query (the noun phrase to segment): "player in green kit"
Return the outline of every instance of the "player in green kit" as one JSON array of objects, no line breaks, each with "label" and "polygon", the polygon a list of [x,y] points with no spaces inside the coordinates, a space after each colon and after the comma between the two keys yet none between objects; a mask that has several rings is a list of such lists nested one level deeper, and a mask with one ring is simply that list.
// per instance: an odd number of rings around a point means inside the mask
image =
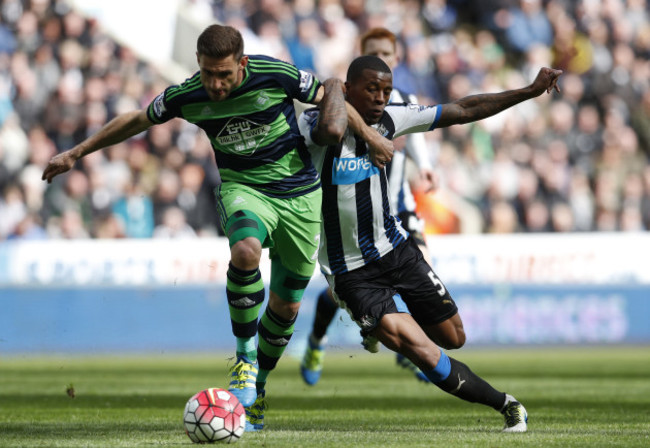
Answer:
[{"label": "player in green kit", "polygon": [[[243,37],[235,28],[213,24],[202,32],[197,41],[197,59],[200,70],[180,85],[171,86],[155,98],[146,109],[126,113],[113,119],[95,134],[71,149],[52,158],[42,175],[49,183],[55,176],[71,169],[76,160],[94,151],[122,141],[155,125],[180,117],[202,128],[211,141],[222,182],[215,192],[222,226],[229,240],[231,256],[227,277],[227,291],[232,329],[237,342],[236,361],[231,369],[229,389],[247,409],[247,432],[262,429],[267,375],[273,370],[291,338],[302,295],[314,270],[319,242],[321,196],[320,179],[298,130],[293,100],[315,104],[328,101],[328,89],[342,89],[339,82],[322,83],[312,75],[277,59],[259,55],[244,55]],[[353,127],[378,150],[390,154],[393,146],[366,125],[352,107],[335,112],[348,113]],[[265,293],[259,266],[263,246],[270,248],[271,270],[269,301],[263,315],[258,319]]]}]

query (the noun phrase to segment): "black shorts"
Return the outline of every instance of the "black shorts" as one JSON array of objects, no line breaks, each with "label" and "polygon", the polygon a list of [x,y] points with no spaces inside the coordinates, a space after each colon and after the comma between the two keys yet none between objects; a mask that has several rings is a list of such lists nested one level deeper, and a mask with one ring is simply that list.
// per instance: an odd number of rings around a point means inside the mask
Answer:
[{"label": "black shorts", "polygon": [[409,232],[410,236],[414,239],[418,246],[426,246],[426,242],[423,233],[424,225],[424,221],[418,217],[416,213],[411,211],[405,211],[398,213],[397,218],[399,218],[401,222],[403,227]]},{"label": "black shorts", "polygon": [[458,312],[458,308],[446,288],[425,260],[415,241],[410,238],[408,240],[380,259],[360,268],[343,274],[326,276],[340,305],[346,309],[361,328],[361,334],[365,336],[374,329],[384,315],[401,312],[409,312],[420,326],[426,326],[438,324],[448,319]]}]

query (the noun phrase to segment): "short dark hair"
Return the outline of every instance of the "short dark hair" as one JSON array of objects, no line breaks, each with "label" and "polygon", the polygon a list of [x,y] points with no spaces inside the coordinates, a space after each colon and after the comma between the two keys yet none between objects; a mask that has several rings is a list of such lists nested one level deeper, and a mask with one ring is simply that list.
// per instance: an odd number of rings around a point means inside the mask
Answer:
[{"label": "short dark hair", "polygon": [[209,26],[202,32],[197,41],[197,51],[198,55],[203,55],[220,59],[233,55],[237,61],[243,56],[244,46],[243,39],[239,31],[232,27],[215,24]]},{"label": "short dark hair", "polygon": [[363,70],[368,69],[380,72],[387,73],[393,75],[388,65],[379,57],[368,55],[364,55],[353,60],[348,69],[346,78],[348,82],[355,82],[361,77]]}]

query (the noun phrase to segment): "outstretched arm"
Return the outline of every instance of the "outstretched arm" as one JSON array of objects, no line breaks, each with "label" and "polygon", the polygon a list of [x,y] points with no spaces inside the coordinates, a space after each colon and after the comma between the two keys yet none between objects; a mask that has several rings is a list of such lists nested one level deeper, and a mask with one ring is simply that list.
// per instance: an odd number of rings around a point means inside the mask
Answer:
[{"label": "outstretched arm", "polygon": [[102,127],[99,131],[71,149],[55,156],[50,160],[48,165],[43,172],[42,179],[50,183],[54,177],[71,169],[76,161],[88,154],[123,141],[149,128],[153,124],[148,118],[145,110],[140,110],[122,114],[116,117]]},{"label": "outstretched arm", "polygon": [[476,121],[492,116],[523,101],[537,97],[545,91],[550,94],[554,88],[557,92],[561,91],[556,82],[563,71],[543,67],[532,84],[524,88],[493,94],[483,94],[467,96],[452,103],[442,105],[442,111],[436,127],[444,127]]}]

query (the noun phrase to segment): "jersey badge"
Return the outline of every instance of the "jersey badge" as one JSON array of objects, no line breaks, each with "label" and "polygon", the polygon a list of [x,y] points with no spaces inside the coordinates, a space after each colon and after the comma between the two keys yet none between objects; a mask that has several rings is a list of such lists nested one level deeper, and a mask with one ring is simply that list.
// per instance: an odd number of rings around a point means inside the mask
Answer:
[{"label": "jersey badge", "polygon": [[238,205],[246,202],[246,200],[240,196],[236,196],[236,198],[232,201],[231,205]]},{"label": "jersey badge", "polygon": [[369,330],[373,329],[376,325],[378,320],[374,317],[366,315],[363,315],[360,320],[359,324],[363,330]]},{"label": "jersey badge", "polygon": [[376,129],[380,134],[381,135],[385,137],[388,133],[388,131],[386,127],[382,124],[380,123],[377,127]]},{"label": "jersey badge", "polygon": [[166,108],[164,102],[164,94],[160,94],[154,99],[153,104],[153,110],[156,116],[160,117],[166,112]]},{"label": "jersey badge", "polygon": [[222,152],[240,155],[252,155],[264,140],[271,130],[271,125],[257,123],[242,117],[232,117],[221,130],[221,132],[214,138],[214,142]]},{"label": "jersey badge", "polygon": [[408,106],[407,107],[412,110],[416,110],[419,112],[435,107],[436,106],[424,105],[412,104],[408,104]]},{"label": "jersey badge", "polygon": [[269,99],[268,95],[264,92],[260,92],[255,102],[255,106],[260,109],[263,109],[268,101],[269,101]]},{"label": "jersey badge", "polygon": [[312,86],[314,78],[312,74],[309,73],[302,70],[299,70],[300,78],[300,83],[299,87],[302,93],[306,92],[310,90]]}]

